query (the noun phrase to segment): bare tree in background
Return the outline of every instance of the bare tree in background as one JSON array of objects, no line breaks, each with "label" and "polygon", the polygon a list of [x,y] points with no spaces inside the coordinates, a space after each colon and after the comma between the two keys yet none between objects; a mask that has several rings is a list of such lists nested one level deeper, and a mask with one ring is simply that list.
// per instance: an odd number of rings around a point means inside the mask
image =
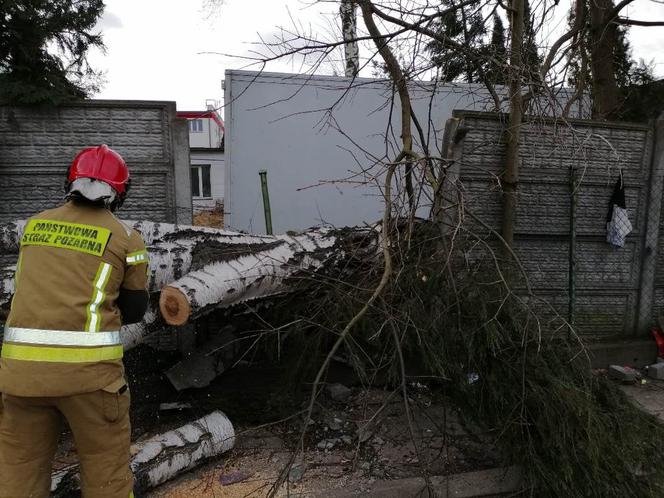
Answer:
[{"label": "bare tree in background", "polygon": [[[463,130],[451,125],[447,144],[440,144],[430,131],[430,113],[435,95],[435,86],[429,102],[429,115],[415,110],[413,92],[426,80],[436,80],[441,74],[441,63],[430,52],[433,45],[450,60],[463,62],[453,78],[456,83],[479,82],[485,86],[491,110],[510,110],[506,120],[504,169],[497,182],[502,189],[503,215],[500,233],[479,222],[504,249],[504,258],[519,262],[512,249],[516,219],[519,178],[520,134],[525,122],[546,115],[569,114],[573,103],[567,101],[557,102],[557,92],[567,79],[568,53],[581,43],[586,18],[582,11],[585,0],[572,4],[576,17],[567,30],[555,39],[544,39],[543,27],[554,13],[567,8],[554,1],[546,1],[534,6],[529,15],[525,0],[495,1],[460,0],[433,3],[425,0],[355,0],[340,2],[340,29],[337,37],[325,38],[312,29],[305,31],[296,22],[292,28],[282,28],[278,39],[268,41],[252,59],[261,69],[274,60],[295,57],[313,75],[328,64],[343,62],[349,79],[343,95],[364,83],[353,77],[376,64],[382,69],[391,92],[385,99],[389,114],[384,130],[386,145],[390,138],[395,138],[394,149],[386,146],[383,155],[362,150],[370,166],[357,159],[361,169],[382,184],[385,207],[381,230],[383,265],[365,301],[343,327],[334,330],[333,344],[314,380],[299,446],[303,449],[306,426],[311,417],[325,372],[332,358],[363,317],[381,307],[390,285],[399,278],[399,259],[409,246],[414,231],[414,215],[421,195],[433,206],[432,217],[441,224],[454,217],[440,216],[440,211],[457,209],[465,216],[462,193],[454,190],[455,147],[463,137]],[[462,20],[472,18],[478,32],[489,33],[494,28],[493,43],[469,43],[471,37],[464,24],[454,36],[441,27],[450,16]],[[502,273],[500,259],[487,244],[504,296],[496,298],[498,302],[516,296],[509,277]],[[389,316],[385,328],[393,338],[396,362],[404,372],[401,344],[393,322],[410,318]],[[436,253],[437,272],[453,274],[449,261],[456,256],[451,246],[443,244],[443,250]],[[630,1],[612,7],[613,16],[603,16],[597,22],[606,28]],[[505,16],[509,21],[509,46],[502,50],[500,27]],[[335,126],[334,109],[343,101],[342,96],[333,105],[322,110],[330,126]],[[354,33],[350,11],[358,6],[363,22]],[[400,386],[407,415],[410,408],[403,374]],[[287,477],[286,469],[274,485],[270,494],[274,496]],[[460,222],[446,228],[453,234],[465,230]],[[355,47],[361,47],[362,57],[355,66]],[[456,295],[455,275],[447,280]],[[354,137],[345,135],[343,128],[337,130],[354,145]],[[534,40],[539,40],[542,46],[527,47]],[[594,69],[593,79],[606,68]],[[525,293],[531,295],[525,278]],[[425,280],[426,275],[417,274],[418,279]],[[521,278],[525,272],[521,267],[518,272]],[[405,219],[405,229],[398,223]],[[455,301],[449,308],[461,305]]]},{"label": "bare tree in background", "polygon": [[345,56],[345,73],[346,77],[355,77],[359,71],[359,51],[358,44],[356,40],[357,36],[357,28],[356,5],[355,0],[341,0],[340,13],[343,37],[345,42],[344,48]]}]

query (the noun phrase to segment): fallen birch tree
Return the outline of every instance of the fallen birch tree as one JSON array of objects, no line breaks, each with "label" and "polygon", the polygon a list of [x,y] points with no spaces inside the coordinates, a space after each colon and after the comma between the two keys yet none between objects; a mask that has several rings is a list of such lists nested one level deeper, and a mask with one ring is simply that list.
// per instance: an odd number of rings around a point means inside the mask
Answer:
[{"label": "fallen birch tree", "polygon": [[[378,238],[380,231],[375,228],[349,228],[345,229],[313,228],[303,233],[272,236],[242,234],[225,230],[142,221],[127,223],[139,231],[145,240],[150,259],[149,291],[154,295],[160,293],[159,306],[160,313],[149,311],[141,323],[122,328],[124,349],[129,349],[142,342],[145,336],[167,324],[181,325],[219,308],[229,308],[241,303],[258,300],[286,293],[310,277],[342,268],[354,259],[372,261],[379,257]],[[25,220],[0,225],[0,252],[4,255],[17,254]],[[0,270],[0,308],[7,310],[14,290],[14,266],[8,266]]]}]

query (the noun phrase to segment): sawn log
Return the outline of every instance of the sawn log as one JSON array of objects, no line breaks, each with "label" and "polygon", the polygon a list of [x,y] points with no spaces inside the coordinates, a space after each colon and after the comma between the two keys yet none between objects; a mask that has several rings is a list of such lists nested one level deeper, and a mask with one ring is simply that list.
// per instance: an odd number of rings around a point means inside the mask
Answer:
[{"label": "sawn log", "polygon": [[[184,425],[174,430],[158,435],[132,446],[131,468],[135,478],[135,491],[143,491],[152,488],[200,464],[205,460],[229,451],[235,445],[235,431],[233,425],[223,412],[215,411],[193,422]],[[51,483],[52,497],[57,498],[67,498],[80,488],[80,481],[78,464],[53,472]]]}]

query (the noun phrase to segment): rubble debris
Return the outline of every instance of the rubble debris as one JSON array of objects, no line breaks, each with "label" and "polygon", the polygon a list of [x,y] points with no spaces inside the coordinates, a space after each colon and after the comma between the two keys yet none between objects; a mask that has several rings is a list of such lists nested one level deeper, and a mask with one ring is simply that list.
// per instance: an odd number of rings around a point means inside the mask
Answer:
[{"label": "rubble debris", "polygon": [[384,439],[379,436],[375,436],[372,440],[372,444],[381,446],[385,444],[385,443]]},{"label": "rubble debris", "polygon": [[226,474],[220,475],[219,480],[222,486],[227,486],[241,482],[246,480],[252,476],[252,474],[247,472],[237,471],[238,472],[233,472]]},{"label": "rubble debris", "polygon": [[323,450],[331,450],[341,442],[341,439],[337,438],[333,438],[329,439],[325,439],[321,441],[317,444],[317,448]]},{"label": "rubble debris", "polygon": [[174,402],[170,403],[162,403],[158,406],[160,411],[169,411],[178,410],[191,409],[192,405],[190,403],[178,402]]},{"label": "rubble debris", "polygon": [[352,392],[350,388],[338,383],[327,385],[327,389],[330,396],[334,401],[342,403],[348,401]]},{"label": "rubble debris", "polygon": [[209,340],[197,346],[195,350],[186,355],[180,362],[168,369],[165,374],[175,389],[179,391],[190,388],[200,388],[208,386],[212,380],[225,371],[226,367],[233,359],[237,350],[235,328],[231,326],[225,326],[219,332],[214,334]]},{"label": "rubble debris", "polygon": [[335,417],[326,425],[328,426],[330,430],[337,431],[341,430],[343,425],[342,426],[343,422],[341,419]]},{"label": "rubble debris", "polygon": [[664,363],[656,363],[647,367],[648,377],[659,380],[664,380]]},{"label": "rubble debris", "polygon": [[290,469],[288,474],[288,478],[289,482],[294,483],[299,481],[303,478],[306,468],[305,463],[297,463],[292,465]]},{"label": "rubble debris", "polygon": [[363,425],[357,428],[357,436],[360,443],[363,443],[369,440],[372,436],[374,432],[374,429],[368,425]]},{"label": "rubble debris", "polygon": [[185,359],[170,367],[165,373],[166,376],[176,390],[180,391],[190,388],[202,388],[208,386],[218,375],[224,371],[224,366],[216,357],[208,355],[204,353],[196,352],[185,357]]},{"label": "rubble debris", "polygon": [[617,365],[609,365],[609,377],[624,383],[634,383],[637,379],[637,371],[629,367],[625,367]]}]

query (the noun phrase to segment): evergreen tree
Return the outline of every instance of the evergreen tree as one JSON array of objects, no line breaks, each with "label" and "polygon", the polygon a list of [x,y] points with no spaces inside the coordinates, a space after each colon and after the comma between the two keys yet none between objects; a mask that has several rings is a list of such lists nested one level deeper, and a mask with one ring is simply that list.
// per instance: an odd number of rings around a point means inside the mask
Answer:
[{"label": "evergreen tree", "polygon": [[91,32],[104,8],[104,0],[0,0],[0,103],[26,104],[49,103],[53,104],[84,97],[97,90],[99,75],[88,65],[87,52],[92,47],[105,48],[100,34]]},{"label": "evergreen tree", "polygon": [[[506,84],[507,80],[508,52],[505,26],[502,19],[498,14],[494,14],[490,40],[486,40],[487,29],[478,3],[470,5],[441,17],[436,24],[436,30],[457,42],[486,57],[487,61],[479,69],[477,62],[457,50],[446,49],[439,41],[430,42],[428,46],[434,63],[440,70],[440,80],[445,81],[463,80],[469,82],[479,82],[481,69],[484,69],[486,79],[493,84]],[[540,82],[539,69],[542,60],[537,47],[531,12],[526,0],[523,48],[524,60],[524,84],[536,84]],[[452,0],[443,0],[443,9],[453,6]]]},{"label": "evergreen tree", "polygon": [[542,62],[542,58],[537,47],[533,15],[530,6],[530,2],[526,0],[524,4],[524,37],[522,49],[524,68],[524,74],[523,76],[525,84],[530,84],[536,87],[540,86],[542,82],[540,72],[540,67]]},{"label": "evergreen tree", "polygon": [[[620,97],[623,101],[636,91],[636,87],[647,85],[654,81],[653,68],[642,60],[638,62],[634,60],[630,43],[628,37],[630,27],[619,25],[616,29],[615,43],[613,49],[613,65],[616,84]],[[568,57],[569,73],[567,83],[575,89],[582,81],[587,92],[592,90],[591,51],[591,41],[589,15],[587,5],[584,3],[586,21],[578,38],[575,46]],[[575,19],[573,10],[568,17],[568,23],[570,27],[574,24]],[[613,117],[623,117],[629,110],[622,108]],[[585,56],[587,63],[583,69],[582,60]]]},{"label": "evergreen tree", "polygon": [[635,61],[631,57],[631,47],[627,37],[628,28],[622,26],[618,26],[617,31],[616,44],[614,48],[614,71],[617,85],[619,89],[624,90],[631,84],[631,72]]},{"label": "evergreen tree", "polygon": [[637,62],[633,57],[631,45],[628,38],[629,26],[618,26],[617,35],[617,43],[614,51],[615,71],[617,85],[623,95],[629,92],[632,86],[648,84],[654,80],[653,72],[653,68],[642,60]]},{"label": "evergreen tree", "polygon": [[502,19],[498,14],[494,14],[493,19],[493,27],[490,42],[486,48],[486,52],[489,58],[486,70],[486,76],[488,81],[494,84],[506,84],[507,80],[507,67],[508,63],[507,58],[506,38],[504,25]]},{"label": "evergreen tree", "polygon": [[[474,3],[448,13],[440,17],[434,25],[434,29],[438,32],[470,49],[478,50],[482,48],[486,31],[478,0],[477,4]],[[441,81],[448,81],[463,80],[469,82],[474,82],[479,80],[477,63],[465,54],[453,49],[449,49],[435,39],[428,44],[427,48],[431,54],[434,64],[439,68]],[[442,0],[441,5],[442,10],[448,9],[454,5],[454,0]]]}]

